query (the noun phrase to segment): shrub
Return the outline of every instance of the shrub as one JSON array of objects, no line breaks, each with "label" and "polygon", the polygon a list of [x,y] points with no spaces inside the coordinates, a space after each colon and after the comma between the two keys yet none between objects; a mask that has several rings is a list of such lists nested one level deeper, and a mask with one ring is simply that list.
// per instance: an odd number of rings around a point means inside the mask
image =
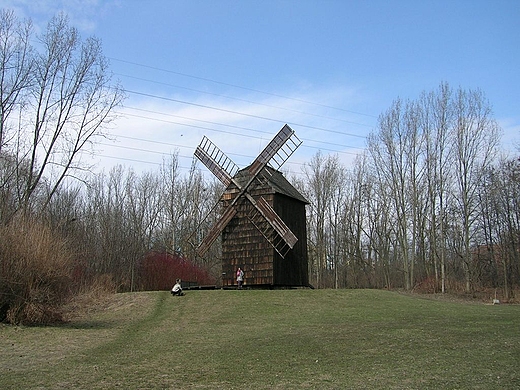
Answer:
[{"label": "shrub", "polygon": [[0,227],[0,321],[16,324],[36,325],[54,323],[62,320],[62,307],[71,293],[71,279],[70,275],[73,258],[66,242],[54,235],[50,229],[34,220],[13,220],[9,225]]},{"label": "shrub", "polygon": [[428,276],[414,286],[414,291],[419,293],[428,294],[433,294],[435,293],[440,292],[440,288],[439,283],[435,278],[434,276]]},{"label": "shrub", "polygon": [[169,290],[174,284],[176,279],[179,278],[186,282],[196,283],[198,285],[206,285],[214,283],[214,280],[209,276],[208,272],[204,269],[195,265],[187,259],[177,254],[173,255],[162,252],[151,252],[141,263],[139,269],[140,284],[141,290]]}]

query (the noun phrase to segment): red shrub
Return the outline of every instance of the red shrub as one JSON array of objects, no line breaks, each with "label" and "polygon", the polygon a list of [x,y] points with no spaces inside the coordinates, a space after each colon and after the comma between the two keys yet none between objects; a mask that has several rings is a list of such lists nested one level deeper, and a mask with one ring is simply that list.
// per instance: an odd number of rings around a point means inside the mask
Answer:
[{"label": "red shrub", "polygon": [[187,259],[177,254],[173,255],[162,252],[152,252],[144,258],[139,267],[139,277],[141,290],[170,290],[178,277],[185,283],[200,285],[207,285],[215,283],[206,270],[193,264]]}]

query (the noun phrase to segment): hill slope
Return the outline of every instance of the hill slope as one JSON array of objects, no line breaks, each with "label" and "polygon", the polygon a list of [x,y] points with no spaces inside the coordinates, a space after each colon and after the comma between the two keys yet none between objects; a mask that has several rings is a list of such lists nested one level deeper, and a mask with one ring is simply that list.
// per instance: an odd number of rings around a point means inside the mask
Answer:
[{"label": "hill slope", "polygon": [[318,290],[216,291],[188,291],[186,297],[173,297],[167,292],[117,294],[101,309],[61,327],[33,328],[0,326],[0,388],[65,388],[102,389],[106,388],[145,389],[179,388],[184,389],[343,389],[415,389],[420,388],[497,389],[520,387],[518,368],[520,361],[520,306],[504,305],[496,306],[434,301],[385,291],[367,290]]}]

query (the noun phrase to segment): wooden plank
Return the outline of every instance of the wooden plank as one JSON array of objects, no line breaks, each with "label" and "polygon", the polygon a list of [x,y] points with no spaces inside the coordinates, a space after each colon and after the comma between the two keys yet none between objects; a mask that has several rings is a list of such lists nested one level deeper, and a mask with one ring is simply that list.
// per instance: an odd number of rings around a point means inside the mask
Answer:
[{"label": "wooden plank", "polygon": [[231,183],[231,178],[235,175],[239,168],[233,161],[205,136],[204,136],[200,143],[197,147],[194,154],[213,174],[227,186]]}]

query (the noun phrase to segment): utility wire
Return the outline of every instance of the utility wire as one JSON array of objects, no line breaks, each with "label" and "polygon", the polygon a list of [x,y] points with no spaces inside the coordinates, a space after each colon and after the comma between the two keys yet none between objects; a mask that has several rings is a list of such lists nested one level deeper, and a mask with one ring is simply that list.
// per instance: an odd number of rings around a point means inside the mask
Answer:
[{"label": "utility wire", "polygon": [[[196,76],[115,58],[109,58],[112,60],[141,67],[179,75],[190,78],[263,94],[316,106],[376,118],[375,116],[299,99],[276,94]],[[308,112],[304,112],[288,108],[275,106],[243,99],[198,90],[191,88],[177,86],[170,84],[119,73],[120,76],[131,78],[151,83],[159,84],[174,88],[180,88],[194,92],[222,97],[261,106],[284,110],[300,114],[313,116],[357,125],[370,127],[370,125],[325,116]],[[211,106],[188,101],[161,96],[154,94],[125,89],[126,93],[157,99],[233,114],[258,119],[280,123],[284,123],[287,121]],[[264,137],[252,136],[229,131],[190,124],[166,120],[133,114],[126,112],[119,112],[120,115],[128,116],[195,128],[208,131],[243,136],[250,138],[264,139]],[[128,106],[127,109],[144,112],[151,114],[173,117],[219,126],[223,126],[267,135],[269,132],[197,119],[184,117],[172,114],[149,110]],[[366,139],[366,136],[307,125],[294,123],[295,126],[341,135]],[[115,137],[137,140],[144,142],[150,142],[184,148],[194,148],[186,146],[145,139],[119,135]],[[348,148],[360,149],[348,145],[302,138],[302,141]],[[113,146],[125,149],[160,154],[164,155],[164,153],[128,146],[103,144],[107,146]],[[357,155],[356,153],[305,145],[302,147],[328,151],[336,153]],[[121,160],[157,164],[155,163],[125,158],[120,157]],[[230,153],[230,155],[252,158],[254,157]],[[103,156],[111,158],[119,158],[112,156]],[[181,158],[191,158],[186,155]]]},{"label": "utility wire", "polygon": [[[168,154],[168,153],[136,147],[115,144],[99,143],[99,145],[104,146],[117,148],[121,149],[132,150],[142,152],[162,155],[164,156]],[[149,142],[169,146],[181,148],[185,148],[194,149],[191,147],[170,143],[157,141],[153,141],[145,139],[138,138],[119,135],[115,135],[116,137],[130,139],[142,142]],[[346,154],[357,155],[356,153],[345,151],[340,151],[329,149],[325,149],[317,147],[302,145],[302,147],[312,149],[323,150],[337,153],[342,154]],[[245,158],[249,158],[253,160],[255,156],[239,154],[235,153],[225,153],[231,156]],[[183,155],[179,155],[179,157],[186,158],[192,158],[192,156]],[[302,165],[304,164],[298,163],[293,163],[296,165]]]},{"label": "utility wire", "polygon": [[[372,127],[372,125],[342,119],[338,118],[334,118],[329,116],[317,114],[307,111],[297,110],[285,107],[271,105],[241,98],[238,98],[220,94],[204,91],[182,86],[174,85],[173,84],[156,81],[143,78],[119,73],[113,73],[115,74],[124,77],[156,84],[161,85],[167,86],[172,88],[181,89],[193,92],[219,97],[252,104],[280,110],[284,110],[290,112],[331,120],[351,124],[368,127]],[[286,97],[284,99],[292,99]],[[365,115],[357,113],[355,114],[361,115]]]},{"label": "utility wire", "polygon": [[[122,112],[115,112],[120,115],[128,116],[155,121],[189,127],[220,133],[235,135],[249,138],[264,139],[263,137],[242,134],[230,131],[220,130],[196,125],[156,118]],[[357,147],[341,144],[331,142],[314,140],[306,138],[301,138],[301,141],[332,145],[340,147],[351,148],[357,149]],[[234,128],[268,135],[272,135],[269,132],[251,129],[243,127],[226,125],[213,122],[204,121],[204,122],[222,126],[228,126]],[[154,111],[146,110],[130,107],[125,107],[130,109],[167,116],[180,117],[175,115],[162,113]],[[191,118],[179,117],[190,120],[196,120]],[[319,149],[321,148],[313,147]]]},{"label": "utility wire", "polygon": [[284,96],[279,94],[272,93],[238,85],[219,81],[198,76],[191,75],[184,73],[148,65],[138,63],[113,57],[106,57],[113,61],[124,63],[136,66],[182,76],[185,77],[227,86],[252,92],[259,93],[266,95],[285,99],[316,106],[355,114],[375,118],[377,118],[377,116],[336,107],[291,97]]},{"label": "utility wire", "polygon": [[[227,109],[215,107],[210,106],[167,97],[141,92],[130,90],[124,90],[127,92],[133,94],[162,100],[184,104],[193,106],[203,108],[209,109],[221,112],[229,113],[248,117],[258,119],[280,123],[285,123],[285,121],[280,119],[275,119],[257,115],[249,114]],[[366,136],[338,131],[312,126],[291,122],[295,126],[332,133],[348,136],[356,137],[366,139]]]}]

